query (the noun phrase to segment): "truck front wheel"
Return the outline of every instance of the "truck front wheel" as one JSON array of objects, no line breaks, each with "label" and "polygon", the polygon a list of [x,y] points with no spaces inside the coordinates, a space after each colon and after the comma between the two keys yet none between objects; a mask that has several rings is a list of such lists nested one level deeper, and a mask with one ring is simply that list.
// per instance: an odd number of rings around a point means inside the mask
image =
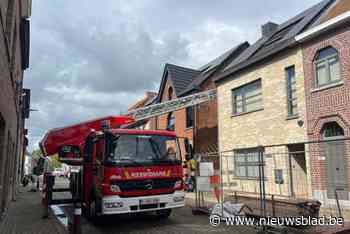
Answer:
[{"label": "truck front wheel", "polygon": [[163,219],[164,219],[168,218],[171,214],[172,210],[170,209],[163,209],[165,210],[160,210],[156,211],[156,215],[157,213],[158,218]]},{"label": "truck front wheel", "polygon": [[89,207],[88,214],[88,218],[92,223],[96,225],[100,225],[102,219],[100,215],[98,213],[98,207],[97,207],[98,205],[95,200],[93,201],[92,201]]}]

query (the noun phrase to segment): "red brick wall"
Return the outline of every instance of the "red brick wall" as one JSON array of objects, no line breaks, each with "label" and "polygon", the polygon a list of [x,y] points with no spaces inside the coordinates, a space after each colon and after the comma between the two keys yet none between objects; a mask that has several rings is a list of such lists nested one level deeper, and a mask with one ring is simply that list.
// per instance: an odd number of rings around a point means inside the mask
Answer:
[{"label": "red brick wall", "polygon": [[[217,124],[218,126],[217,111],[217,101],[215,100],[210,102],[201,104],[197,106],[196,111],[196,124],[195,145],[195,149],[196,153],[208,152],[212,152],[217,150],[218,144],[218,131]],[[215,85],[211,79],[206,80],[201,86],[202,90],[207,90],[216,89]]]},{"label": "red brick wall", "polygon": [[[208,103],[204,103],[199,105],[194,108],[195,124],[195,129],[191,128],[186,128],[186,109],[182,109],[174,112],[175,120],[175,130],[177,135],[181,137],[187,137],[194,146],[195,153],[199,153],[204,152],[213,151],[217,150],[218,140],[217,117],[217,104],[216,100]],[[167,124],[167,120],[168,114],[157,117],[156,129],[166,129]],[[162,102],[168,100],[168,91],[172,84],[170,80],[168,79],[165,86],[161,99]],[[202,91],[206,90],[215,89],[215,85],[212,80],[213,79],[209,79],[201,85]],[[173,99],[177,98],[174,90],[172,98]]]},{"label": "red brick wall", "polygon": [[[343,128],[346,137],[350,137],[350,48],[350,26],[343,27],[311,41],[304,45],[303,51],[304,63],[306,99],[307,121],[308,136],[310,140],[322,140],[322,129],[325,123],[335,121]],[[315,80],[315,70],[313,62],[318,50],[331,46],[338,50],[341,68],[341,75],[343,84],[338,86],[316,91]],[[314,144],[310,146],[311,155],[310,153],[311,166],[312,184],[314,189],[326,189],[327,174],[326,169],[326,161],[321,159],[324,155],[324,149],[322,144]],[[349,166],[350,147],[348,143],[347,148],[347,163],[349,170],[348,174],[350,182],[350,164]]]},{"label": "red brick wall", "polygon": [[[193,145],[193,128],[186,128],[186,109],[182,109],[174,112],[175,124],[175,131],[178,137],[187,137]],[[167,120],[168,114],[164,114],[166,115],[159,116],[155,119],[157,119],[157,129],[165,130],[167,126]],[[165,87],[162,95],[161,102],[167,101],[169,100],[168,95],[168,91],[171,86],[172,88],[172,84],[170,80],[168,79],[165,85]],[[171,98],[172,99],[176,99],[177,97],[174,88],[173,89],[173,94]],[[184,146],[185,145],[181,144],[182,152],[185,152]],[[184,157],[184,153],[182,156]]]}]

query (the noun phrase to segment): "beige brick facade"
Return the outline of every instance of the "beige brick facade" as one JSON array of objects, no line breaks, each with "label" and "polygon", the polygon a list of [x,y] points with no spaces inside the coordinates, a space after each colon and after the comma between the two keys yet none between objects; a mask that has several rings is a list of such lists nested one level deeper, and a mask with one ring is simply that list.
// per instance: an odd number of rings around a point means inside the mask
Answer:
[{"label": "beige brick facade", "polygon": [[[301,48],[295,48],[268,60],[269,61],[252,67],[247,70],[234,75],[219,83],[217,88],[218,94],[218,115],[219,137],[219,147],[220,151],[230,151],[235,149],[256,147],[260,145],[287,144],[302,142],[306,141],[305,101],[303,60]],[[263,109],[258,111],[242,114],[237,116],[233,116],[232,94],[231,90],[258,79],[261,79],[262,85]],[[283,195],[290,195],[289,166],[288,158],[282,154],[278,157],[273,155],[266,158],[266,173],[267,181],[266,183],[267,193],[271,193]],[[229,172],[223,178],[223,182],[233,190],[252,192],[258,192],[259,188],[259,184],[258,180],[237,179],[234,175],[234,163],[232,157],[223,157],[223,167]],[[293,119],[288,119],[287,96],[287,89],[285,69],[291,66],[295,66],[295,72],[297,85],[297,95],[298,117]],[[307,173],[294,167],[294,179],[304,180],[304,188],[294,192],[307,196],[308,186]],[[285,182],[281,185],[275,184],[274,177],[274,169],[282,169],[284,172],[283,176]],[[279,149],[273,148],[279,152],[287,152],[287,147],[284,146]],[[269,154],[269,148],[265,148],[265,153]],[[306,156],[304,164],[308,161]]]},{"label": "beige brick facade", "polygon": [[[236,148],[254,147],[260,145],[277,144],[297,142],[301,142],[306,140],[306,126],[298,127],[298,120],[305,121],[305,101],[304,82],[302,52],[298,48],[273,60],[270,63],[261,65],[253,70],[243,73],[231,78],[227,81],[219,84],[217,88],[218,92],[219,140],[220,151],[230,150]],[[232,101],[231,90],[260,78],[262,82],[263,104],[264,110],[232,117]],[[295,65],[297,85],[299,119],[287,120],[287,110],[286,87],[285,68],[292,66]]]}]

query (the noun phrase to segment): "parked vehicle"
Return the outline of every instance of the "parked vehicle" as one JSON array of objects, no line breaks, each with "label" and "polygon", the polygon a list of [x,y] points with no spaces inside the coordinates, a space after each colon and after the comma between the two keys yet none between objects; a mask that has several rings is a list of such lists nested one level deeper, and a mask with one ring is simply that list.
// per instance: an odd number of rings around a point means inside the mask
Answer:
[{"label": "parked vehicle", "polygon": [[160,218],[165,218],[170,215],[172,209],[183,207],[185,203],[182,162],[179,141],[174,131],[139,130],[118,128],[122,125],[131,123],[134,119],[124,116],[104,118],[50,131],[46,135],[40,145],[45,155],[52,155],[58,152],[60,161],[72,165],[82,165],[79,173],[71,173],[71,188],[72,194],[82,197],[83,210],[86,215],[93,219],[105,215],[155,211]]}]

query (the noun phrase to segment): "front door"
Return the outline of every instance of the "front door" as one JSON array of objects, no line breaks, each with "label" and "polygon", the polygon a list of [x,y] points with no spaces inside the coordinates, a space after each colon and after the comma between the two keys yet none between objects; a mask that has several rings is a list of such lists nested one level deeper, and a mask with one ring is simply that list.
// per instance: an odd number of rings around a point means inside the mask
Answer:
[{"label": "front door", "polygon": [[327,197],[332,199],[336,198],[335,193],[337,192],[338,200],[348,200],[349,198],[347,179],[347,161],[345,155],[345,143],[342,139],[337,141],[329,142],[325,143],[325,148],[327,167]]},{"label": "front door", "polygon": [[290,167],[289,170],[289,175],[291,183],[290,185],[291,195],[296,197],[297,198],[307,198],[308,196],[308,188],[307,171],[305,155],[305,145],[303,144],[294,144],[288,146],[289,156]]}]

